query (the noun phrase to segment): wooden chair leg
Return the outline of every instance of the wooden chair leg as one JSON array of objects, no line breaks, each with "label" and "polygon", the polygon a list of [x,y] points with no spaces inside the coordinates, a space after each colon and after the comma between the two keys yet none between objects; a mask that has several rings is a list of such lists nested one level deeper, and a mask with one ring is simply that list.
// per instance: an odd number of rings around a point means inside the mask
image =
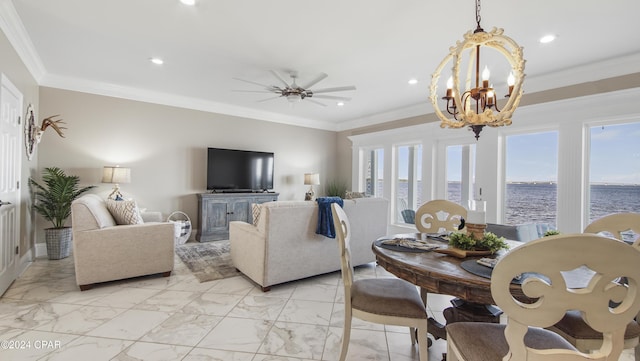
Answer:
[{"label": "wooden chair leg", "polygon": [[79,285],[79,287],[81,291],[85,291],[90,289],[93,288],[93,284],[88,284],[84,285]]},{"label": "wooden chair leg", "polygon": [[169,277],[171,275],[172,271],[169,271],[162,273],[162,277]]},{"label": "wooden chair leg", "polygon": [[426,320],[422,323],[422,327],[418,327],[417,331],[418,333],[417,337],[418,339],[419,361],[428,361],[428,353],[429,341],[427,335],[427,324]]},{"label": "wooden chair leg", "polygon": [[352,318],[352,314],[350,309],[345,310],[344,320],[343,333],[340,356],[339,361],[345,361],[348,350],[350,339],[350,335]]}]

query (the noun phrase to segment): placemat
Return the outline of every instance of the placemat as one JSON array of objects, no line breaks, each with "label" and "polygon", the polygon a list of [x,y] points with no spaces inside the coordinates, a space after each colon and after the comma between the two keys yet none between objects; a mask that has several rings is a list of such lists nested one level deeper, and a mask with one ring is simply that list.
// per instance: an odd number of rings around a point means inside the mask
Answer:
[{"label": "placemat", "polygon": [[[469,259],[461,262],[460,266],[467,271],[475,275],[486,278],[490,279],[493,269],[491,268],[477,263],[477,259]],[[549,282],[551,281],[545,276],[541,275],[537,273],[523,273],[519,279],[514,278],[511,283],[517,284],[521,284],[526,279],[530,277],[537,277]]]},{"label": "placemat", "polygon": [[404,252],[420,253],[433,251],[431,250],[433,249],[425,249],[415,248],[405,247],[400,245],[388,244],[384,244],[383,241],[386,241],[390,239],[382,239],[374,242],[375,245],[382,248],[395,251]]}]

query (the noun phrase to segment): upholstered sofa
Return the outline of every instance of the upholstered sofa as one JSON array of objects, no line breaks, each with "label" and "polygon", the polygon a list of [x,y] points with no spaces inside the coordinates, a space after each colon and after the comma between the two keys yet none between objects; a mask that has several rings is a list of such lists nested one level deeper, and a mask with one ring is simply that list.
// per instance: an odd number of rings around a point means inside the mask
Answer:
[{"label": "upholstered sofa", "polygon": [[[258,209],[256,225],[240,221],[230,222],[230,235],[231,255],[234,266],[246,276],[261,286],[264,291],[268,291],[270,286],[321,274],[340,270],[340,256],[337,241],[316,233],[318,218],[318,204],[312,201],[278,201],[263,203]],[[389,205],[387,200],[382,198],[360,198],[351,200],[344,200],[344,208],[351,225],[351,249],[353,266],[374,262],[375,257],[371,249],[371,243],[378,238],[387,234]]]},{"label": "upholstered sofa", "polygon": [[140,224],[122,225],[117,225],[104,200],[95,194],[86,194],[73,201],[72,206],[73,255],[75,265],[76,281],[82,291],[88,289],[97,283],[159,273],[165,276],[169,276],[173,270],[174,260],[174,225],[167,222],[149,222]]}]

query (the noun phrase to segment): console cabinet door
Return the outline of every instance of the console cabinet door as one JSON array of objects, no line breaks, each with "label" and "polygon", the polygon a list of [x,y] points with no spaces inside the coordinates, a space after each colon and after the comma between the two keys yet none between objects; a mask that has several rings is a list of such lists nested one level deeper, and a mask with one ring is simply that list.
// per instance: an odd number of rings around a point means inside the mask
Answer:
[{"label": "console cabinet door", "polygon": [[225,239],[224,235],[228,233],[228,226],[231,210],[227,201],[222,199],[204,199],[200,210],[202,214],[200,221],[205,223],[202,226],[202,232],[198,232],[198,241],[204,241]]},{"label": "console cabinet door", "polygon": [[234,221],[243,221],[248,223],[252,223],[252,214],[251,203],[262,203],[270,201],[276,201],[278,197],[278,193],[270,193],[258,194],[254,193],[242,194],[226,194],[207,193],[203,194],[198,194],[198,226],[196,238],[199,242],[229,239],[229,222]]},{"label": "console cabinet door", "polygon": [[[254,201],[253,198],[239,198],[237,199],[230,199],[228,200],[231,213],[228,218],[228,221],[242,221],[247,222],[250,218],[250,213],[251,205]],[[228,223],[227,225],[227,232],[228,230]]]}]

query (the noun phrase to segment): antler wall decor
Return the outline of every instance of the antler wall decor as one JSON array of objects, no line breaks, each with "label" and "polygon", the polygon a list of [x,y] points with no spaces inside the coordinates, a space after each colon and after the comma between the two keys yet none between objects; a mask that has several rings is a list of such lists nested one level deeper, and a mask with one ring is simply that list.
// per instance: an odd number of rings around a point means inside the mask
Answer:
[{"label": "antler wall decor", "polygon": [[29,104],[27,110],[25,125],[25,146],[28,160],[32,159],[37,144],[40,143],[43,134],[46,129],[50,127],[61,137],[65,138],[63,131],[66,127],[60,125],[66,123],[61,119],[54,120],[55,117],[59,117],[59,115],[50,116],[42,120],[40,127],[35,123],[35,111],[32,104]]},{"label": "antler wall decor", "polygon": [[52,119],[61,115],[54,115],[43,119],[42,123],[38,130],[37,129],[36,138],[37,142],[39,143],[44,132],[50,126],[59,136],[64,138],[63,129],[68,129],[59,125],[61,124],[66,124],[62,119],[54,120]]}]

